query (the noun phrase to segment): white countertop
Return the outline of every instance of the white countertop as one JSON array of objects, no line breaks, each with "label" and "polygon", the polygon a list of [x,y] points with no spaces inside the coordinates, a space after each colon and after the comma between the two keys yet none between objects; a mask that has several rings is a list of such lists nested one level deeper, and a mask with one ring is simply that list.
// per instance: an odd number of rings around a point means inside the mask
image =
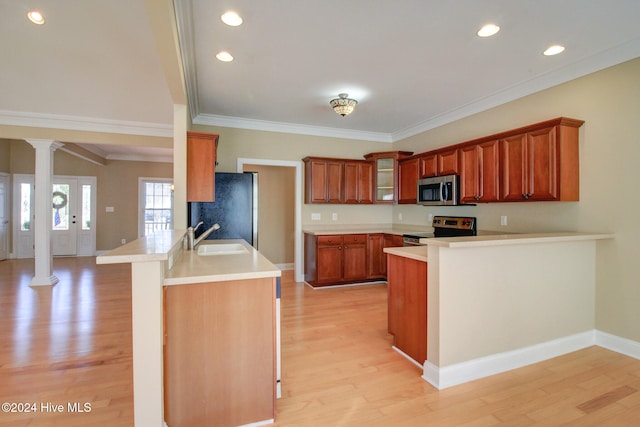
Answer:
[{"label": "white countertop", "polygon": [[96,264],[130,263],[135,262],[158,261],[167,261],[170,253],[175,246],[182,243],[186,230],[162,230],[151,235],[143,237],[124,245],[114,249],[96,258]]},{"label": "white countertop", "polygon": [[276,267],[254,248],[242,239],[235,240],[205,240],[198,245],[238,243],[246,247],[249,253],[244,254],[234,254],[207,256],[198,255],[197,251],[184,251],[167,274],[164,281],[164,285],[172,285],[250,279],[281,276],[281,270]]},{"label": "white countertop", "polygon": [[309,225],[303,227],[303,232],[308,234],[319,235],[357,234],[373,234],[382,233],[400,235],[413,232],[433,232],[431,227],[415,225],[390,226],[389,224],[326,224],[324,225]]},{"label": "white countertop", "polygon": [[420,239],[421,244],[452,248],[476,247],[491,246],[514,245],[560,242],[592,240],[607,239],[614,238],[615,234],[599,233],[577,232],[557,232],[553,233],[508,234],[468,236],[464,237],[436,238],[429,239],[429,238]]},{"label": "white countertop", "polygon": [[427,259],[428,246],[424,245],[422,246],[391,247],[385,248],[384,247],[383,251],[389,254],[403,257],[413,259],[418,261],[427,262],[428,258]]}]

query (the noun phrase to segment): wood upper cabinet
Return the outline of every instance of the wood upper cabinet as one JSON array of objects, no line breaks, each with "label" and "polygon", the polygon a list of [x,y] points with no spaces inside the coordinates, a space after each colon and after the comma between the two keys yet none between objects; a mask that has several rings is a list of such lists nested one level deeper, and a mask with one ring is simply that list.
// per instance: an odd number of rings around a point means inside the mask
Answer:
[{"label": "wood upper cabinet", "polygon": [[460,202],[465,203],[488,202],[495,202],[499,200],[499,140],[490,141],[464,147],[459,150],[460,168]]},{"label": "wood upper cabinet", "polygon": [[420,157],[419,174],[419,178],[424,178],[444,175],[457,174],[460,172],[459,157],[459,149],[453,149],[441,152],[430,152],[425,154]]},{"label": "wood upper cabinet", "polygon": [[215,201],[215,171],[217,151],[217,147],[219,135],[197,132],[187,132],[186,168],[187,174],[187,201],[192,202],[211,202]]},{"label": "wood upper cabinet", "polygon": [[558,125],[539,129],[535,129],[528,132],[504,138],[500,141],[500,151],[502,171],[501,178],[501,201],[540,201],[551,200],[574,201],[579,200],[578,132],[578,128],[583,122],[572,121],[567,124],[562,123]]},{"label": "wood upper cabinet", "polygon": [[344,161],[339,159],[315,158],[308,157],[302,160],[305,162],[305,203],[343,203],[344,199]]},{"label": "wood upper cabinet", "polygon": [[419,178],[419,174],[420,158],[413,158],[407,159],[398,162],[398,204],[417,204],[417,182]]},{"label": "wood upper cabinet", "polygon": [[428,154],[420,157],[420,178],[425,178],[430,177],[437,176],[438,172],[438,157],[435,153],[433,154]]},{"label": "wood upper cabinet", "polygon": [[351,204],[369,204],[373,203],[373,164],[368,161],[345,161],[344,166],[344,203]]},{"label": "wood upper cabinet", "polygon": [[454,174],[459,174],[459,168],[458,149],[453,149],[447,151],[441,152],[437,154],[438,176]]},{"label": "wood upper cabinet", "polygon": [[368,160],[372,161],[374,166],[374,203],[394,203],[398,201],[398,161],[413,154],[412,152],[398,151],[393,151],[389,152],[383,152],[371,153],[363,156]]}]

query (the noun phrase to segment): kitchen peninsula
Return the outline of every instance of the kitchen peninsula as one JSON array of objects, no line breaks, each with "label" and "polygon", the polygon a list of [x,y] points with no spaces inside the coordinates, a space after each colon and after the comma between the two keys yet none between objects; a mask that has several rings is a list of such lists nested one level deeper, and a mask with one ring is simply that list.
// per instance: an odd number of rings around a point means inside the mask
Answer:
[{"label": "kitchen peninsula", "polygon": [[[398,270],[394,264],[406,258],[426,264],[426,280],[413,280],[412,287],[426,286],[426,337],[426,360],[415,360],[423,369],[423,378],[439,389],[445,388],[533,363],[583,348],[594,344],[595,312],[596,245],[599,240],[614,238],[612,234],[584,233],[538,233],[532,234],[485,235],[465,237],[421,239],[422,247],[386,248],[389,271]],[[390,296],[395,285],[391,276],[389,282]]]},{"label": "kitchen peninsula", "polygon": [[203,254],[183,249],[186,230],[166,230],[144,237],[97,257],[97,264],[132,263],[132,304],[134,415],[136,425],[163,426],[165,421],[172,427],[184,425],[240,425],[273,420],[275,416],[276,381],[276,279],[282,272],[243,240],[212,240],[201,242],[200,249],[215,246],[222,250],[205,250]]}]

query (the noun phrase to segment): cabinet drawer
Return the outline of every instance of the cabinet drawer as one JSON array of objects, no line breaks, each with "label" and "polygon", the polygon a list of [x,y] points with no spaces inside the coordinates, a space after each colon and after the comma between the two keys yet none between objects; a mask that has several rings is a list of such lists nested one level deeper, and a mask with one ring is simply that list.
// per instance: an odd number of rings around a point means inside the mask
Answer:
[{"label": "cabinet drawer", "polygon": [[365,244],[367,240],[367,235],[365,234],[353,234],[351,235],[344,235],[344,243],[345,245],[350,244]]},{"label": "cabinet drawer", "polygon": [[342,245],[343,243],[343,236],[339,235],[326,235],[322,236],[318,236],[317,239],[317,244],[320,246],[325,246]]}]

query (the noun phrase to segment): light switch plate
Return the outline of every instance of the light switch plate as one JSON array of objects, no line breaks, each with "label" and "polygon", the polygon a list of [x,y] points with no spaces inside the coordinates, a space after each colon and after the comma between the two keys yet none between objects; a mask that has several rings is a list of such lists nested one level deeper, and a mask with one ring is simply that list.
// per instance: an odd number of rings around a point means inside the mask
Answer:
[{"label": "light switch plate", "polygon": [[319,213],[312,213],[311,216],[311,220],[321,220],[321,214]]}]

